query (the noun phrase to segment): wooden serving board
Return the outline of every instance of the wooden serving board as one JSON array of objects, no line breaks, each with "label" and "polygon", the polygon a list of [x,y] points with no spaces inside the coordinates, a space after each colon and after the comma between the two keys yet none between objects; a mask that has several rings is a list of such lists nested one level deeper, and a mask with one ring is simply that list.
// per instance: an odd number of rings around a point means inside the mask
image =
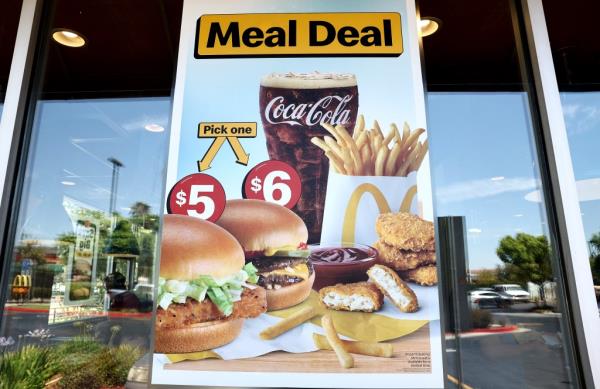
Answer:
[{"label": "wooden serving board", "polygon": [[165,365],[165,369],[170,370],[201,371],[268,372],[342,373],[431,373],[431,357],[429,333],[429,324],[410,334],[390,342],[394,347],[394,353],[392,358],[373,357],[354,354],[355,366],[351,369],[345,369],[341,368],[334,352],[322,350],[308,353],[290,353],[279,351],[253,358],[232,360],[208,359],[196,361],[185,361]]}]

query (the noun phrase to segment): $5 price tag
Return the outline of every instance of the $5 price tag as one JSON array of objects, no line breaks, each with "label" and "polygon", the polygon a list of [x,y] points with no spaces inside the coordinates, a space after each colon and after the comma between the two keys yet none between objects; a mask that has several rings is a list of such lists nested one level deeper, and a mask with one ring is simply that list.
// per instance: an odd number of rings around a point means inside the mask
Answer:
[{"label": "$5 price tag", "polygon": [[242,189],[242,194],[245,199],[258,199],[274,203],[291,209],[296,205],[301,195],[301,180],[296,170],[291,166],[281,161],[275,160],[268,160],[261,163],[252,168],[245,178]]},{"label": "$5 price tag", "polygon": [[209,175],[200,173],[196,173],[185,177],[175,184],[169,193],[167,200],[167,211],[171,214],[178,214],[195,217],[213,222],[220,217],[224,210],[226,202],[226,197],[225,192],[221,184],[213,177]]}]

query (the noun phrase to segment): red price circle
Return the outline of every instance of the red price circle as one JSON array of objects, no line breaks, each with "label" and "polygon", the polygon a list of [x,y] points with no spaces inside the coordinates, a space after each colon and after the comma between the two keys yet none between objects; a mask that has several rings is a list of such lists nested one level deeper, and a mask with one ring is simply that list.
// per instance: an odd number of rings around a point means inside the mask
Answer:
[{"label": "red price circle", "polygon": [[167,200],[167,211],[171,214],[178,214],[195,217],[214,222],[220,217],[224,210],[226,202],[226,197],[224,189],[218,180],[209,175],[201,173],[197,173],[186,176],[176,183],[170,191]]},{"label": "red price circle", "polygon": [[291,166],[284,162],[276,160],[269,160],[260,163],[250,170],[244,180],[242,191],[242,196],[247,199],[258,199],[278,204],[291,209],[296,205],[301,195],[301,181],[298,172]]}]

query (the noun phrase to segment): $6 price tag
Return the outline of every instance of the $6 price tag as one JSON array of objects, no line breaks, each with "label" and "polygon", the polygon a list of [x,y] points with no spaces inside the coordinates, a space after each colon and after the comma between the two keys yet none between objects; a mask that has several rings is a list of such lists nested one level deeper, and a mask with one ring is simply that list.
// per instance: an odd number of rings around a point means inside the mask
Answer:
[{"label": "$6 price tag", "polygon": [[196,173],[185,177],[173,186],[169,194],[167,202],[167,211],[172,214],[178,214],[190,216],[214,222],[220,217],[224,210],[226,201],[225,193],[221,184],[213,177],[206,174]]},{"label": "$6 price tag", "polygon": [[286,163],[276,160],[269,160],[256,165],[246,176],[242,189],[242,194],[245,199],[258,199],[274,203],[289,208],[293,208],[298,201],[301,195],[301,180],[296,170]]}]

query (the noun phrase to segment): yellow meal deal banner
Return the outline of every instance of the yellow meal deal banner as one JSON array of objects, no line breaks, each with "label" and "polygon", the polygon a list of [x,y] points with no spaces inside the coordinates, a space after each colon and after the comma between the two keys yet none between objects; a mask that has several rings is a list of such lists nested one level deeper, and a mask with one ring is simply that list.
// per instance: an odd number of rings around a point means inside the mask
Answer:
[{"label": "yellow meal deal banner", "polygon": [[401,18],[400,13],[383,12],[371,13],[367,12],[355,13],[337,12],[339,13],[313,13],[273,14],[269,13],[206,15],[199,17],[197,25],[195,58],[202,58],[254,56],[258,57],[295,56],[399,56],[403,53]]},{"label": "yellow meal deal banner", "polygon": [[444,386],[436,246],[429,168],[429,141],[419,49],[419,34],[415,0],[184,0],[171,123],[164,212],[161,222],[161,256],[155,284],[156,303],[153,342],[152,384],[170,386],[369,388],[440,388]]}]

